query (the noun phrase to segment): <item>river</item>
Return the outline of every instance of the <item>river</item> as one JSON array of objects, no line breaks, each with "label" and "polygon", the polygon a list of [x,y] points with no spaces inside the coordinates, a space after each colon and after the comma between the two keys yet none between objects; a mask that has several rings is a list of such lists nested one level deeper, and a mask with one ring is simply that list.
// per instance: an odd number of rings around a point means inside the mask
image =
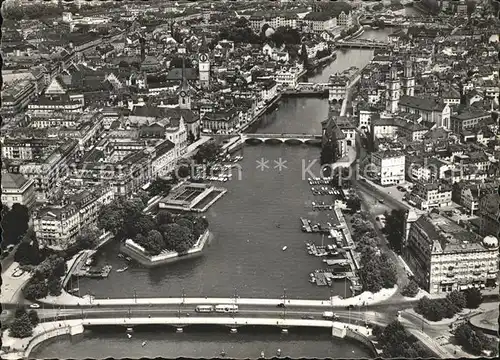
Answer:
[{"label": "river", "polygon": [[[301,233],[299,217],[322,220],[328,220],[325,213],[312,212],[311,203],[322,199],[312,194],[302,171],[312,162],[316,162],[312,167],[314,175],[319,176],[319,148],[305,145],[249,145],[242,148],[241,179],[235,171],[232,180],[223,184],[229,192],[205,213],[214,237],[203,257],[154,269],[147,269],[133,263],[127,272],[119,273],[113,271],[125,265],[117,256],[119,244],[111,243],[105,246],[97,259],[99,265],[107,263],[114,266],[109,278],[101,280],[82,279],[71,287],[79,286],[81,294],[91,293],[97,297],[133,297],[135,292],[138,297],[181,297],[183,292],[186,296],[255,297],[276,297],[325,299],[332,295],[349,296],[348,284],[341,282],[334,283],[332,287],[319,287],[308,282],[308,273],[323,266],[318,258],[308,255],[305,248],[305,242],[321,244],[321,235]],[[71,358],[106,357],[217,357],[223,347],[230,358],[258,357],[262,349],[272,357],[277,348],[281,348],[284,356],[303,357],[365,357],[369,354],[357,344],[334,340],[329,336],[262,334],[229,335],[229,333],[173,334],[144,333],[129,340],[123,335],[88,332],[79,340],[58,339],[38,348],[34,355],[40,359],[64,355]],[[322,121],[326,119],[328,108],[327,100],[307,98],[284,99],[275,111],[263,117],[257,131],[268,133],[305,133],[320,134]],[[348,50],[338,52],[337,59],[311,78],[310,82],[326,82],[330,74],[355,66],[364,67],[374,55],[372,50]],[[385,40],[392,29],[366,30],[361,37]],[[262,159],[269,168],[256,169]],[[143,348],[139,344],[146,338],[149,344]],[[283,166],[277,169],[280,159]]]}]

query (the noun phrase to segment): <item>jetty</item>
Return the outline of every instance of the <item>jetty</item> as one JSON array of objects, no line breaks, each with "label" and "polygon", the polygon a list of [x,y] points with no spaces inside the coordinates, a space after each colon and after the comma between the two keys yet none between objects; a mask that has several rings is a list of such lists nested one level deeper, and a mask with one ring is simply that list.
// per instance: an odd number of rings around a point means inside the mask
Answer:
[{"label": "jetty", "polygon": [[73,275],[79,277],[100,278],[104,278],[108,277],[112,269],[112,265],[106,265],[101,269],[97,269],[89,267],[84,267],[76,269],[73,273]]},{"label": "jetty", "polygon": [[310,221],[304,218],[300,218],[300,220],[302,224],[302,231],[309,233],[313,232],[312,231],[311,224],[310,226]]}]

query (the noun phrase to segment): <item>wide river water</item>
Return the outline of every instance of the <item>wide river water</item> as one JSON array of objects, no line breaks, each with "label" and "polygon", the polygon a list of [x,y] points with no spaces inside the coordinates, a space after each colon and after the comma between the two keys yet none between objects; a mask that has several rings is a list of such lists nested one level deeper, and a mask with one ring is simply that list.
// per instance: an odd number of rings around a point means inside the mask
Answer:
[{"label": "wide river water", "polygon": [[[308,273],[323,266],[320,259],[306,254],[305,242],[321,244],[321,235],[301,233],[299,217],[324,220],[328,215],[312,212],[311,202],[321,199],[312,195],[306,180],[309,175],[303,176],[303,170],[313,161],[313,173],[319,175],[319,148],[305,145],[248,145],[242,149],[241,178],[235,170],[232,180],[223,184],[229,191],[206,212],[213,238],[203,257],[155,269],[146,269],[137,264],[132,264],[127,272],[119,273],[113,271],[125,264],[117,256],[119,244],[111,243],[105,246],[98,259],[99,264],[109,263],[114,269],[106,280],[81,279],[78,284],[81,294],[91,293],[98,297],[133,297],[135,292],[138,297],[180,297],[184,290],[185,296],[256,297],[281,297],[285,291],[287,297],[325,299],[332,295],[349,295],[349,289],[344,282],[334,283],[332,287],[318,287],[308,282]],[[368,352],[355,343],[334,340],[326,333],[311,333],[282,335],[278,333],[231,335],[227,332],[213,333],[140,333],[128,340],[124,334],[89,332],[77,340],[59,339],[42,344],[32,355],[38,358],[54,358],[63,355],[67,358],[144,357],[217,357],[223,348],[230,358],[257,358],[262,350],[269,356],[273,356],[279,347],[283,356],[304,357],[367,357]],[[283,100],[275,111],[263,117],[257,131],[265,133],[300,133],[321,134],[321,121],[327,118],[328,102],[321,99],[299,98]],[[330,74],[355,66],[362,67],[368,63],[374,54],[371,50],[338,51],[337,59],[311,78],[310,82],[327,82]],[[392,29],[367,30],[361,38],[385,40]],[[256,167],[262,159],[268,167],[261,170]],[[139,346],[144,339],[148,341],[147,347]],[[283,245],[289,248],[282,252]]]}]

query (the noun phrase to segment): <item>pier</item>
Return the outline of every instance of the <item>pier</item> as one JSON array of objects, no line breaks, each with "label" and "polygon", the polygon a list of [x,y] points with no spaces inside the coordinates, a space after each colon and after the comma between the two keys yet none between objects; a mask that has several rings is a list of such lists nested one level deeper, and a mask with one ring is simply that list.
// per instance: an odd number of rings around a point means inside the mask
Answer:
[{"label": "pier", "polygon": [[312,231],[312,229],[310,225],[310,221],[306,220],[308,219],[300,218],[302,225],[302,231],[309,233],[313,232]]}]

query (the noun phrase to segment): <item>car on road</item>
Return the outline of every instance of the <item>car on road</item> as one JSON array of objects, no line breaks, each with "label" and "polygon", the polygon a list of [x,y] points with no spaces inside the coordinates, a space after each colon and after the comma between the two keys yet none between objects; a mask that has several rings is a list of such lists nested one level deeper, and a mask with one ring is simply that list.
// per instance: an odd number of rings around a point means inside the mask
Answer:
[{"label": "car on road", "polygon": [[347,306],[346,309],[346,310],[353,309],[355,306],[352,304],[351,304]]},{"label": "car on road", "polygon": [[362,182],[366,182],[366,179],[362,178],[359,180]]},{"label": "car on road", "polygon": [[378,202],[380,203],[384,203],[384,199],[379,199]]},{"label": "car on road", "polygon": [[34,303],[29,306],[29,307],[33,309],[37,309],[40,308],[40,305],[36,303]]},{"label": "car on road", "polygon": [[310,320],[314,319],[314,316],[310,315],[306,315],[302,316],[302,319],[306,319]]},{"label": "car on road", "polygon": [[276,305],[278,306],[276,307],[280,308],[284,308],[287,306],[283,303],[280,303]]}]

